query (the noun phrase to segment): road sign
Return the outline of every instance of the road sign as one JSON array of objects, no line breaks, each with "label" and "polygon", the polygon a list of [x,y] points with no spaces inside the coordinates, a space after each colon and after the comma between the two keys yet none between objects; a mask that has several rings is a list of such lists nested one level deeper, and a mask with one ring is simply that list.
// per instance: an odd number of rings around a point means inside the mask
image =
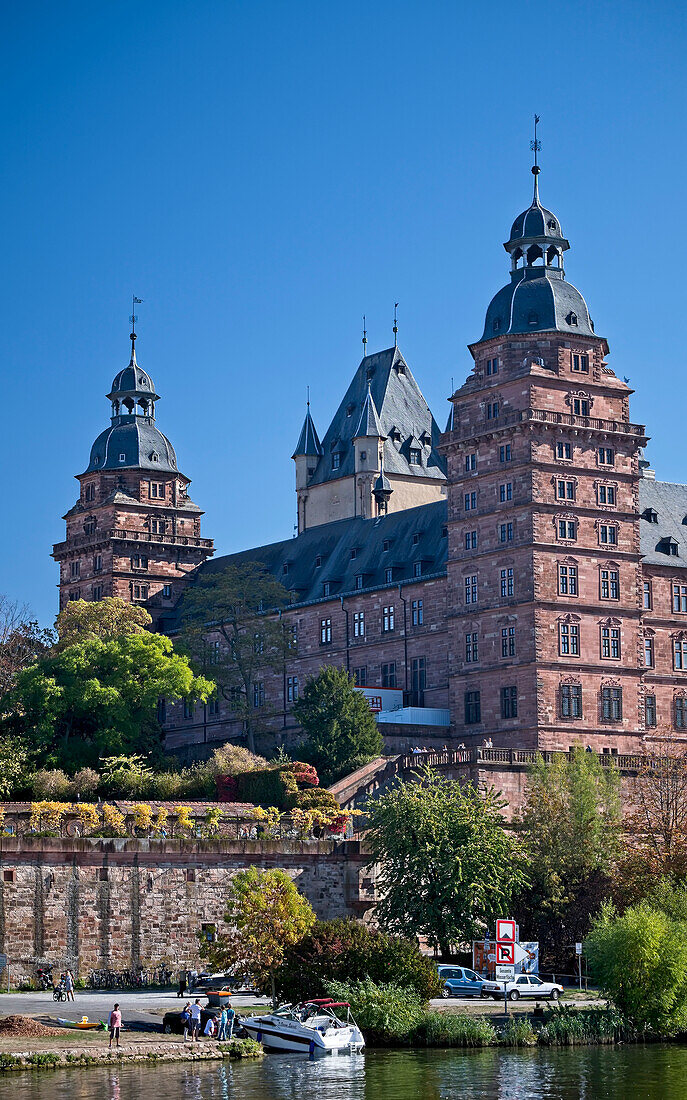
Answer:
[{"label": "road sign", "polygon": [[496,925],[496,937],[497,941],[514,943],[516,940],[516,921],[509,919],[498,919]]},{"label": "road sign", "polygon": [[517,964],[529,958],[529,952],[518,943],[513,944],[514,963]]},{"label": "road sign", "polygon": [[582,943],[576,943],[575,946],[575,951],[576,955],[581,956],[582,954]]},{"label": "road sign", "polygon": [[515,954],[515,944],[507,942],[498,942],[496,949],[496,960],[497,966],[502,965],[514,966],[516,961]]},{"label": "road sign", "polygon": [[506,981],[513,980],[515,976],[515,967],[506,965],[496,965],[496,981]]}]

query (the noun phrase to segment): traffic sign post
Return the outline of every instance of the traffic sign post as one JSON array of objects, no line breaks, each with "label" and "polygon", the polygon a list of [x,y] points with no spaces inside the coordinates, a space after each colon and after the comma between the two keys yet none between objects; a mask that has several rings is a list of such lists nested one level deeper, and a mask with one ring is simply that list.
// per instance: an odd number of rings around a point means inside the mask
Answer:
[{"label": "traffic sign post", "polygon": [[508,999],[507,982],[515,977],[515,965],[516,959],[515,954],[517,935],[517,926],[515,921],[511,919],[498,919],[496,923],[496,968],[497,980],[504,980],[504,1004],[505,1014],[508,1015]]}]

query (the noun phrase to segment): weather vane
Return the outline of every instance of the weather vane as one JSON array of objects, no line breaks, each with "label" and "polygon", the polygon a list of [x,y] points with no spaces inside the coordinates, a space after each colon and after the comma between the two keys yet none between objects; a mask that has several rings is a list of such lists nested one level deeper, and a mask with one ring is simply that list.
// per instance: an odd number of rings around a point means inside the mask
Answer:
[{"label": "weather vane", "polygon": [[135,313],[135,308],[136,304],[142,304],[143,300],[132,294],[132,313],[129,319],[132,326],[132,330],[130,336],[132,343],[132,355],[136,338],[135,325],[139,317]]},{"label": "weather vane", "polygon": [[394,347],[397,347],[397,335],[398,331],[397,320],[397,314],[398,302],[396,302],[394,308],[394,323],[393,327],[394,339]]},{"label": "weather vane", "polygon": [[537,154],[541,149],[541,141],[537,139],[537,126],[540,121],[540,117],[536,113],[534,116],[534,139],[530,141],[530,148],[534,153],[534,157],[535,167],[538,166],[537,158]]},{"label": "weather vane", "polygon": [[363,349],[363,356],[366,357],[367,334],[366,333],[366,315],[363,315],[363,335],[362,339]]}]

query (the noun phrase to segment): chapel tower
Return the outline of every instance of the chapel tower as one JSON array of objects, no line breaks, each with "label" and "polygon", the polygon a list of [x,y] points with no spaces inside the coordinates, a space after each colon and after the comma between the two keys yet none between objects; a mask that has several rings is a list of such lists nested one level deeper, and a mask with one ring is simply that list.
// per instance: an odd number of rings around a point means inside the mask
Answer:
[{"label": "chapel tower", "polygon": [[566,280],[562,256],[570,248],[557,217],[541,205],[538,190],[539,169],[535,161],[533,203],[515,219],[505,248],[511,259],[510,281],[490,301],[482,337],[469,347],[475,363],[469,378],[452,396],[453,413],[441,447],[447,459],[449,486],[448,598],[454,614],[449,675],[450,705],[456,731],[462,738],[491,736],[498,747],[567,748],[576,742],[595,745],[597,735],[621,752],[636,747],[636,733],[643,710],[638,489],[640,449],[646,441],[644,427],[630,423],[629,388],[606,364],[607,340],[596,334],[584,297]]},{"label": "chapel tower", "polygon": [[97,601],[108,595],[147,607],[157,625],[164,629],[164,612],[173,608],[188,577],[213,553],[213,540],[201,537],[201,510],[188,496],[189,479],[178,470],[175,449],[155,424],[155,404],[159,400],[152,379],[137,363],[135,348],[136,333],[132,331],[130,364],[118,373],[107,396],[111,403],[111,423],[93,443],[87,469],[76,477],[80,484],[79,499],[64,517],[67,525],[66,539],[53,547],[53,556],[60,566],[60,610],[71,600],[81,599]]}]

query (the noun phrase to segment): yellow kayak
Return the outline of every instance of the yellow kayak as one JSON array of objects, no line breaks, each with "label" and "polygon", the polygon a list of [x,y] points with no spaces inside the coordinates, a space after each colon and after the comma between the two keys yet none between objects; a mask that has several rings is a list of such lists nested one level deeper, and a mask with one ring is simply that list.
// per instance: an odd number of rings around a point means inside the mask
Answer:
[{"label": "yellow kayak", "polygon": [[58,1018],[58,1023],[68,1028],[85,1029],[90,1029],[105,1028],[105,1025],[103,1021],[90,1022],[87,1017],[82,1017],[82,1021],[75,1021]]}]

